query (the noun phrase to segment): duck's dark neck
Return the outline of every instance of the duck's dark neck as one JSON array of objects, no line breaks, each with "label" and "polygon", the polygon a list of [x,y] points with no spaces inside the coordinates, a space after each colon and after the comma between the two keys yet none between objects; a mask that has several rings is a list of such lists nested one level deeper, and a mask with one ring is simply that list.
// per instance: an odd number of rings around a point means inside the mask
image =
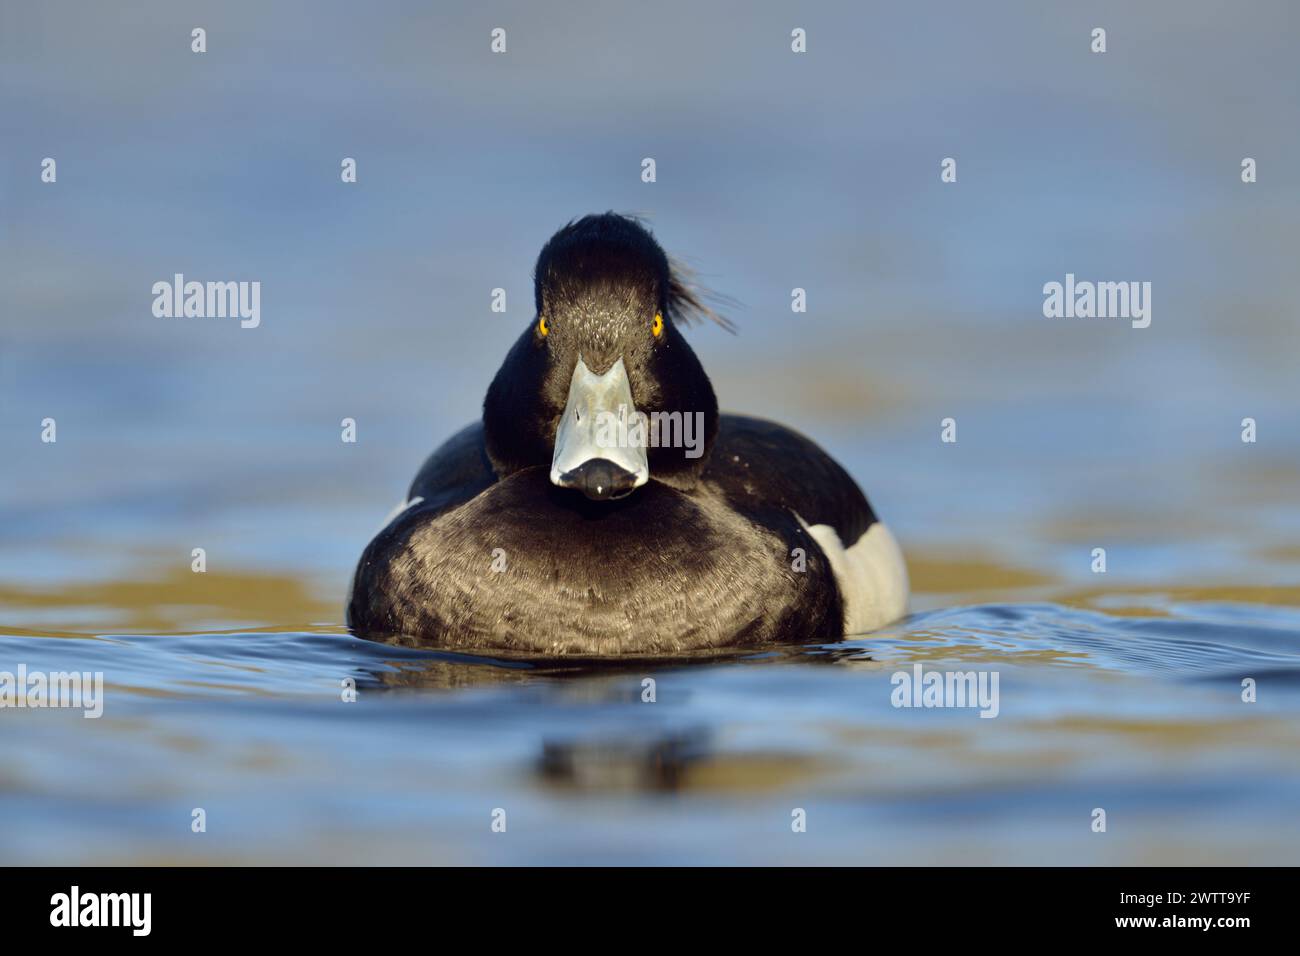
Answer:
[{"label": "duck's dark neck", "polygon": [[547,395],[545,365],[539,361],[532,335],[526,331],[514,344],[488,389],[483,405],[483,421],[486,452],[497,475],[503,477],[528,467],[549,465],[553,453],[554,433],[563,406]]}]

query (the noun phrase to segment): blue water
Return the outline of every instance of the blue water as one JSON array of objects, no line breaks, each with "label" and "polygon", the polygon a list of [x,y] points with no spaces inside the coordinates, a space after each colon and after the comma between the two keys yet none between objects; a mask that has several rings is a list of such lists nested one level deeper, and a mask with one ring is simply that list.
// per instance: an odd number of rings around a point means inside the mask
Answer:
[{"label": "blue water", "polygon": [[[1037,604],[976,606],[923,613],[874,637],[825,648],[742,654],[721,662],[563,662],[503,660],[376,644],[339,633],[288,632],[0,639],[0,660],[22,658],[31,669],[97,668],[109,675],[108,705],[98,721],[59,711],[6,712],[3,811],[7,862],[300,862],[997,863],[1294,862],[1298,839],[1290,822],[1299,790],[1300,641],[1295,616],[1221,605],[1205,609],[1206,622],[1176,619],[1131,620]],[[1000,713],[986,720],[975,710],[902,709],[892,706],[890,674],[920,661],[926,668],[993,669],[1000,674]],[[1257,678],[1259,702],[1240,701],[1240,677]],[[1106,833],[1089,829],[1096,806],[1107,811]],[[207,832],[189,830],[195,807],[206,810]],[[791,832],[795,808],[806,812],[807,831]],[[355,681],[356,701],[342,701],[343,679]],[[655,679],[655,702],[642,701],[645,678]],[[497,810],[505,810],[506,832],[491,831]]]},{"label": "blue water", "polygon": [[[1300,349],[1294,288],[1300,193],[1287,165],[1300,151],[1293,4],[1104,3],[1071,13],[1030,2],[877,7],[848,4],[593,5],[576,21],[523,1],[481,11],[407,5],[154,3],[123,7],[57,2],[4,9],[0,34],[0,669],[103,671],[105,713],[0,709],[0,862],[1295,863],[1300,737]],[[356,639],[342,627],[342,602],[356,557],[433,446],[472,419],[509,343],[531,320],[530,266],[543,241],[570,217],[611,208],[646,213],[662,242],[735,300],[736,337],[710,326],[689,333],[726,409],[774,417],[812,435],[855,475],[902,543],[913,575],[913,616],[840,645],[676,661],[564,662],[459,656]],[[1043,318],[1041,287],[1065,277],[1153,282],[1153,324]],[[174,275],[262,282],[262,323],[153,317],[151,285]],[[999,673],[999,713],[893,707],[891,676],[915,665]],[[506,57],[486,52],[493,25],[510,30]],[[810,31],[806,57],[787,52],[793,25]],[[1086,38],[1101,23],[1111,50],[1090,55]],[[958,158],[958,183],[939,183],[939,160]],[[339,183],[343,156],[358,159],[359,183]],[[1259,160],[1259,182],[1239,181],[1242,156]],[[209,30],[209,52],[189,52],[194,25]],[[790,312],[791,288],[807,289],[809,312]],[[639,181],[644,156],[658,159],[658,183]],[[38,179],[45,156],[59,160],[56,185]],[[357,443],[340,442],[342,419],[357,421]],[[41,442],[42,419],[57,420],[58,442]],[[940,442],[940,421],[952,417],[959,441]],[[489,311],[496,287],[508,291],[506,314]],[[1257,420],[1258,441],[1241,441],[1243,418]]]}]

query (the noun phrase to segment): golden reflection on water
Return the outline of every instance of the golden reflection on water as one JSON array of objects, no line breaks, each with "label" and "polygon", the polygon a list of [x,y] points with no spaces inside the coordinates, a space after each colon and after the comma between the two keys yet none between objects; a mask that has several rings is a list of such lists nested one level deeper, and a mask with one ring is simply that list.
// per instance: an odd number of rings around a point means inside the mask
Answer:
[{"label": "golden reflection on water", "polygon": [[[156,634],[207,633],[236,629],[243,625],[261,630],[328,630],[342,623],[342,595],[332,598],[307,581],[291,575],[267,571],[230,572],[211,570],[199,574],[185,568],[161,568],[152,563],[138,566],[115,580],[65,581],[49,587],[17,586],[0,583],[0,624],[8,633],[55,637],[82,637],[90,633]],[[225,622],[214,628],[195,631],[195,621]],[[95,629],[90,631],[78,622],[94,619]],[[39,618],[39,628],[29,622]]]},{"label": "golden reflection on water", "polygon": [[[0,584],[0,628],[13,635],[52,637],[84,637],[96,634],[183,634],[258,631],[343,633],[343,585],[326,584],[274,570],[194,573],[187,568],[163,567],[146,559],[115,579],[64,582],[50,586]],[[1224,602],[1300,607],[1300,585],[1228,583],[1131,584],[1111,577],[1093,587],[1081,587],[1064,582],[1043,571],[1014,565],[989,557],[909,550],[907,554],[914,611],[971,604],[1021,602],[1051,602],[1120,617],[1167,617],[1169,603]],[[1267,556],[1280,563],[1300,562],[1300,547],[1267,548]],[[912,635],[923,641],[923,631]]]}]

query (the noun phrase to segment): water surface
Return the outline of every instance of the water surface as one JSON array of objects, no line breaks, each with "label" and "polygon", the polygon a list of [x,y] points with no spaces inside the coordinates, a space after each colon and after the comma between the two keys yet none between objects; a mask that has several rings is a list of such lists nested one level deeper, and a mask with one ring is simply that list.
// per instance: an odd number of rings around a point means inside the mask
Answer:
[{"label": "water surface", "polygon": [[[1300,193],[1286,163],[1300,152],[1294,4],[1099,4],[1084,18],[1031,3],[801,6],[810,54],[792,58],[788,4],[594,5],[576,28],[537,3],[496,4],[512,52],[493,58],[479,12],[402,4],[222,4],[220,9],[159,2],[129,6],[45,2],[4,9],[0,54],[0,670],[102,670],[108,686],[102,719],[55,711],[0,711],[0,862],[1295,863],[1300,852],[1300,417],[1295,279]],[[542,241],[571,217],[612,208],[647,213],[662,242],[738,302],[735,338],[712,326],[690,334],[725,409],[778,418],[819,440],[860,482],[902,543],[914,578],[913,616],[832,647],[618,663],[475,657],[359,640],[342,627],[343,598],[356,557],[433,446],[474,417],[508,344],[532,319],[529,271]],[[153,317],[151,285],[174,275],[262,282],[262,324]],[[890,675],[915,665],[999,672],[1000,713],[893,708]],[[1153,283],[1152,324],[1043,318],[1042,285],[1065,277]],[[1087,52],[1094,18],[1109,28],[1111,52]],[[209,53],[189,53],[195,23],[209,29]],[[359,182],[339,183],[343,156],[358,158]],[[1259,182],[1240,182],[1241,157],[1258,158]],[[58,158],[58,184],[38,180],[44,156]],[[938,182],[945,156],[959,159],[958,183]],[[644,155],[660,163],[653,187],[638,178]],[[792,288],[807,290],[808,312],[790,312]],[[508,291],[507,313],[491,312],[492,289]],[[43,419],[57,420],[58,442],[40,441]],[[193,809],[207,811],[207,833],[190,832]],[[957,443],[939,441],[945,418],[957,421]],[[343,419],[356,421],[357,443],[340,441]]]},{"label": "water surface", "polygon": [[[713,659],[603,662],[470,656],[358,639],[336,625],[102,634],[7,627],[0,658],[44,670],[103,670],[107,681],[105,715],[96,721],[61,711],[7,711],[0,793],[7,862],[500,862],[1165,863],[1294,862],[1297,845],[1293,811],[1300,793],[1300,625],[1292,608],[1249,602],[1283,594],[1125,594],[1123,615],[1096,610],[1104,595],[1060,593],[1056,602],[968,604],[921,612],[882,632],[832,646],[716,655]],[[973,710],[898,709],[891,705],[891,674],[919,662],[925,667],[999,672],[999,714],[987,720]],[[1258,703],[1240,701],[1240,679],[1258,681]],[[194,807],[207,811],[207,833],[189,832]],[[1095,807],[1107,809],[1107,833],[1089,830]],[[796,807],[808,815],[807,833],[790,831]],[[117,614],[153,616],[154,607],[115,607]],[[267,589],[292,595],[292,581],[267,580]],[[506,833],[490,830],[497,809],[506,810]],[[655,703],[643,701],[645,678],[655,679]],[[350,677],[356,702],[344,702],[341,686]]]}]

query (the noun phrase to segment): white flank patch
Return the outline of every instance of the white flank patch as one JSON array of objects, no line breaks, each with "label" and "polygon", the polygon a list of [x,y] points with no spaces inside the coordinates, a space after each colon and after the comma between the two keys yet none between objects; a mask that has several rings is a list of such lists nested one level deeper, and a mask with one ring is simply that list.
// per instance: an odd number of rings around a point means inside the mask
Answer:
[{"label": "white flank patch", "polygon": [[801,522],[827,556],[837,582],[845,608],[845,635],[860,634],[880,627],[901,617],[906,613],[909,590],[906,564],[895,538],[882,522],[876,521],[850,548],[845,549],[835,529],[828,525],[808,525],[800,518]]}]

